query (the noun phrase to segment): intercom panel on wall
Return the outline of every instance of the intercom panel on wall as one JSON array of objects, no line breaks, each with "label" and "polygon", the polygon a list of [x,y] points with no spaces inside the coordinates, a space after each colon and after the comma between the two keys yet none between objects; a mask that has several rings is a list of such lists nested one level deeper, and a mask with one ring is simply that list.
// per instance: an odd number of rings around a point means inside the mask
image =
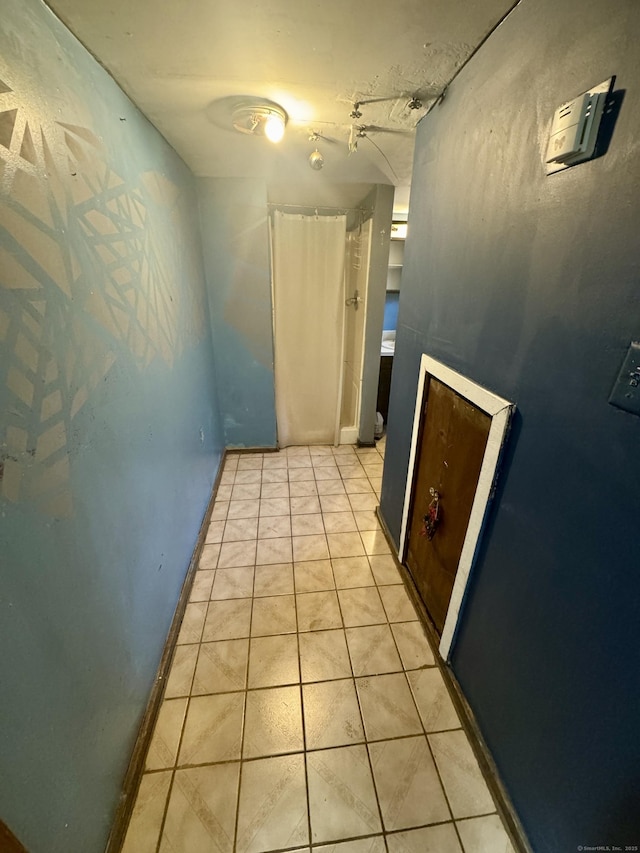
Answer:
[{"label": "intercom panel on wall", "polygon": [[545,156],[548,175],[592,158],[595,151],[602,114],[615,79],[611,77],[598,86],[561,105],[555,112],[550,132],[550,136]]}]

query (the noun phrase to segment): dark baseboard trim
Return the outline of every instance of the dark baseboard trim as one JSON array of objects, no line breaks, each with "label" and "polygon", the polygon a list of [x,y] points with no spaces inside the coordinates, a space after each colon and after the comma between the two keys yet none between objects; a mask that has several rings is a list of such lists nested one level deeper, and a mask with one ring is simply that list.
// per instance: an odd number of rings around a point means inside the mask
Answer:
[{"label": "dark baseboard trim", "polygon": [[204,545],[216,495],[222,474],[227,453],[226,449],[222,455],[207,507],[205,511],[196,542],[161,658],[157,673],[136,739],[127,771],[124,780],[121,794],[105,853],[119,853],[122,847],[144,770],[144,763],[157,717],[160,709],[165,686],[173,659],[177,638],[191,591],[201,552]]},{"label": "dark baseboard trim", "polygon": [[225,452],[241,454],[262,453],[271,453],[278,452],[279,448],[277,447],[269,446],[267,447],[228,447]]},{"label": "dark baseboard trim", "polygon": [[441,657],[439,651],[440,638],[431,620],[408,569],[399,561],[396,547],[378,505],[376,509],[377,517],[386,538],[408,594],[415,606],[437,665],[439,669],[485,779],[493,797],[502,820],[517,853],[533,853],[521,823],[501,778],[490,751],[482,735],[472,710],[463,693],[459,683],[451,668]]}]

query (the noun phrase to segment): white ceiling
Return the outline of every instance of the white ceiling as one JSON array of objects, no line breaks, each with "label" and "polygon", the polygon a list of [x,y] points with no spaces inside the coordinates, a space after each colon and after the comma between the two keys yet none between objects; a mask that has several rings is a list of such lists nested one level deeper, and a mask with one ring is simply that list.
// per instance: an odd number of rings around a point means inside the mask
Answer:
[{"label": "white ceiling", "polygon": [[[372,0],[111,0],[47,0],[50,6],[106,68],[198,176],[263,177],[270,183],[301,185],[324,196],[321,185],[388,183],[407,188],[410,182],[416,124],[478,44],[513,5],[513,0],[398,0],[388,3]],[[248,95],[274,100],[287,110],[289,120],[284,140],[277,145],[239,133],[231,128],[230,111],[234,98]],[[353,101],[360,101],[362,117],[354,121],[369,128],[354,154],[347,153]],[[310,130],[325,136],[317,144],[325,159],[323,171],[313,173],[306,160],[316,144],[309,141]],[[407,105],[413,95],[423,102],[422,110],[410,110]]]}]

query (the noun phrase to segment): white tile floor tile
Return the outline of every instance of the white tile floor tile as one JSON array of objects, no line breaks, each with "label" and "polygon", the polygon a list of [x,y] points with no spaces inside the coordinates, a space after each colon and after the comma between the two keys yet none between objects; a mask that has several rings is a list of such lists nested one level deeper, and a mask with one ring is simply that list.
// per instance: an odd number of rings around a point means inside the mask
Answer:
[{"label": "white tile floor tile", "polygon": [[203,642],[200,646],[191,693],[197,695],[239,691],[245,689],[249,649],[249,639],[234,639],[211,642]]},{"label": "white tile floor tile", "polygon": [[160,847],[162,853],[226,853],[232,853],[235,823],[235,805],[237,796],[240,763],[232,763],[178,770],[175,775]]},{"label": "white tile floor tile", "polygon": [[290,504],[288,498],[264,498],[260,500],[260,516],[281,516],[290,513]]},{"label": "white tile floor tile", "polygon": [[437,666],[426,669],[416,670],[408,672],[407,676],[425,731],[429,733],[460,728],[460,723],[457,714],[441,674]]},{"label": "white tile floor tile", "polygon": [[234,639],[248,637],[251,618],[252,599],[248,598],[227,600],[211,601],[209,604],[202,634],[202,642],[208,642],[226,639]]},{"label": "white tile floor tile", "polygon": [[383,624],[387,622],[385,612],[380,597],[379,591],[374,587],[365,587],[354,589],[340,589],[338,594],[345,627],[358,627],[366,625]]},{"label": "white tile floor tile", "polygon": [[285,538],[291,536],[291,516],[287,514],[282,516],[261,516],[257,533],[258,539],[277,538]]},{"label": "white tile floor tile", "polygon": [[208,602],[195,602],[187,604],[181,627],[177,641],[177,645],[196,643],[200,642],[207,612],[208,606]]},{"label": "white tile floor tile", "polygon": [[293,558],[295,562],[301,562],[327,559],[329,556],[329,552],[326,535],[324,534],[318,534],[298,536],[293,536]]},{"label": "white tile floor tile", "polygon": [[337,596],[335,591],[325,591],[300,594],[296,595],[296,602],[298,622],[298,631],[302,632],[311,631],[319,631],[340,628],[344,627]]},{"label": "white tile floor tile", "polygon": [[373,448],[294,447],[280,453],[229,454],[181,628],[124,849],[126,853],[266,853],[290,849],[291,853],[315,853],[514,853],[460,723],[375,514],[385,440]]},{"label": "white tile floor tile", "polygon": [[121,853],[156,853],[156,849],[165,809],[166,802],[173,773],[167,771],[145,774],[142,780],[134,809]]},{"label": "white tile floor tile", "polygon": [[454,818],[470,817],[495,812],[495,807],[466,735],[462,729],[458,730],[429,735],[429,741],[450,805]]},{"label": "white tile floor tile", "polygon": [[313,842],[323,842],[380,832],[381,824],[366,746],[357,745],[308,753],[307,760],[311,825]]},{"label": "white tile floor tile", "polygon": [[435,659],[425,635],[424,630],[419,622],[393,623],[391,627],[405,670],[435,665]]},{"label": "white tile floor tile", "polygon": [[351,506],[348,497],[344,494],[320,494],[320,500],[321,508],[323,513],[343,512],[351,512]]},{"label": "white tile floor tile", "polygon": [[183,732],[178,761],[178,766],[206,764],[239,759],[241,754],[243,713],[245,701],[245,693],[237,692],[193,697],[190,701]]},{"label": "white tile floor tile", "polygon": [[[220,550],[217,567],[220,568],[229,568],[243,566],[253,566],[256,562],[256,542],[254,538],[253,540],[223,543]],[[202,568],[202,559],[200,564]]]},{"label": "white tile floor tile", "polygon": [[286,848],[308,843],[308,823],[304,757],[302,753],[294,755],[268,758],[246,762],[243,767],[239,804],[236,848],[237,853],[258,853]]},{"label": "white tile floor tile", "polygon": [[219,569],[217,570],[211,594],[211,600],[216,600],[242,598],[251,598],[253,594],[253,588],[254,566],[246,566],[237,568]]},{"label": "white tile floor tile", "polygon": [[205,541],[206,544],[219,544],[222,540],[225,525],[225,521],[213,521],[209,526],[206,536]]},{"label": "white tile floor tile", "polygon": [[375,586],[375,580],[371,572],[368,559],[364,556],[356,556],[331,559],[337,589],[342,589],[371,586]]},{"label": "white tile floor tile", "polygon": [[306,514],[292,515],[291,522],[291,532],[294,537],[320,534],[324,534],[325,528],[323,521],[323,517],[321,513],[316,513],[312,514]]},{"label": "white tile floor tile", "polygon": [[259,514],[259,507],[260,503],[259,499],[253,499],[249,500],[233,500],[229,503],[226,518],[227,522],[229,520],[245,518],[256,518]]},{"label": "white tile floor tile", "polygon": [[[278,480],[274,480],[270,482],[264,481],[264,474],[261,491],[262,498],[288,498],[290,494],[289,489],[289,485],[287,481],[283,482]],[[271,471],[271,477],[281,474],[286,477],[286,471]]]},{"label": "white tile floor tile", "polygon": [[383,823],[386,830],[407,829],[451,820],[451,816],[425,736],[372,743],[369,748],[376,787],[383,817]]},{"label": "white tile floor tile", "polygon": [[256,688],[278,686],[297,683],[300,679],[298,644],[297,637],[293,634],[277,635],[252,638],[250,647],[251,653],[251,664],[249,669],[248,688]]},{"label": "white tile floor tile", "polygon": [[262,474],[261,470],[237,470],[235,477],[234,485],[242,485],[262,482]]},{"label": "white tile floor tile", "polygon": [[387,624],[346,629],[346,637],[353,670],[355,676],[377,675],[401,671],[402,666],[390,628]]},{"label": "white tile floor tile", "polygon": [[232,500],[245,500],[256,499],[260,497],[261,488],[259,483],[255,483],[253,484],[245,484],[233,485],[232,496],[231,495]]},{"label": "white tile floor tile", "polygon": [[335,588],[335,584],[331,561],[327,560],[319,560],[300,562],[294,563],[294,571],[295,589],[296,593],[304,593],[331,590]]},{"label": "white tile floor tile", "polygon": [[462,841],[464,853],[515,853],[514,848],[502,824],[501,820],[497,814],[457,821],[456,825]]},{"label": "white tile floor tile", "polygon": [[357,527],[354,516],[352,512],[338,512],[336,513],[324,513],[324,526],[327,533],[336,533],[357,531]]},{"label": "white tile floor tile", "polygon": [[288,491],[288,473],[286,469],[274,469],[263,470],[262,475],[262,483],[263,487],[262,492],[262,497],[270,497],[265,492],[265,486],[277,485],[278,487],[287,486]]},{"label": "white tile floor tile", "polygon": [[[290,500],[291,514],[294,515],[317,514],[321,511],[320,503],[315,491],[315,484],[313,484],[314,493],[308,495],[298,496],[294,496],[293,492]],[[295,491],[303,491],[299,489]]]},{"label": "white tile floor tile", "polygon": [[367,739],[371,741],[376,740],[398,738],[422,733],[422,728],[416,708],[404,674],[390,674],[356,679],[356,684],[363,716]]},{"label": "white tile floor tile", "polygon": [[254,581],[254,596],[259,597],[280,595],[293,594],[294,590],[293,581],[293,564],[288,562],[268,565],[256,565]]},{"label": "white tile floor tile", "polygon": [[381,586],[380,592],[387,617],[390,622],[405,622],[417,620],[417,614],[403,584],[389,586]]},{"label": "white tile floor tile", "polygon": [[188,699],[183,698],[165,699],[162,704],[158,715],[146,760],[145,770],[156,770],[174,766],[176,758],[188,703]]},{"label": "white tile floor tile", "polygon": [[216,568],[218,561],[221,548],[221,544],[204,544],[200,557],[198,566],[200,570],[211,570]]},{"label": "white tile floor tile", "polygon": [[194,581],[189,598],[189,602],[204,601],[208,601],[210,597],[215,575],[215,570],[200,570],[196,572]]},{"label": "white tile floor tile", "polygon": [[[310,481],[292,482],[289,483],[289,492],[292,499],[295,497],[304,497],[317,495],[317,487],[314,480],[308,480]],[[292,512],[294,512],[294,505],[292,501]]]},{"label": "white tile floor tile", "polygon": [[356,532],[347,532],[343,533],[328,533],[327,538],[330,554],[332,558],[359,556],[365,554],[363,543],[360,533]]},{"label": "white tile floor tile", "polygon": [[316,684],[307,684],[303,686],[303,694],[306,746],[309,750],[348,745],[364,742],[364,733],[353,678],[343,680],[327,681]]},{"label": "white tile floor tile", "polygon": [[248,690],[246,704],[244,742],[242,754],[244,758],[255,758],[302,751],[304,747],[300,690],[296,687],[285,686],[259,690]]},{"label": "white tile floor tile", "polygon": [[197,644],[192,645],[184,645],[176,646],[175,652],[165,690],[165,698],[173,698],[186,696],[190,695],[200,646]]},{"label": "white tile floor tile", "polygon": [[335,630],[320,630],[299,634],[299,647],[302,682],[318,682],[326,680],[350,677],[352,672],[344,631],[339,629]]},{"label": "white tile floor tile", "polygon": [[291,562],[293,558],[291,537],[281,537],[277,538],[267,538],[258,540],[256,562],[261,565],[276,564],[287,562]]},{"label": "white tile floor tile", "polygon": [[266,636],[296,632],[296,613],[294,596],[290,596],[283,596],[263,597],[254,599],[251,627],[251,637]]}]

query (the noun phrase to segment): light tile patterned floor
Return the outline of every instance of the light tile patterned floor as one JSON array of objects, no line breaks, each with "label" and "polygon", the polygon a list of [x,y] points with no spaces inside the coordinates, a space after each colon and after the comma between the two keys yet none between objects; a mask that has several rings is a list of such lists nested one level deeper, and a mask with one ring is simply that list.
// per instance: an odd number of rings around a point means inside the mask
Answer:
[{"label": "light tile patterned floor", "polygon": [[339,853],[514,853],[374,514],[378,502],[385,440],[375,448],[293,447],[275,454],[228,454],[205,544],[181,630],[139,793],[123,849],[124,853],[268,853],[275,851]]}]

